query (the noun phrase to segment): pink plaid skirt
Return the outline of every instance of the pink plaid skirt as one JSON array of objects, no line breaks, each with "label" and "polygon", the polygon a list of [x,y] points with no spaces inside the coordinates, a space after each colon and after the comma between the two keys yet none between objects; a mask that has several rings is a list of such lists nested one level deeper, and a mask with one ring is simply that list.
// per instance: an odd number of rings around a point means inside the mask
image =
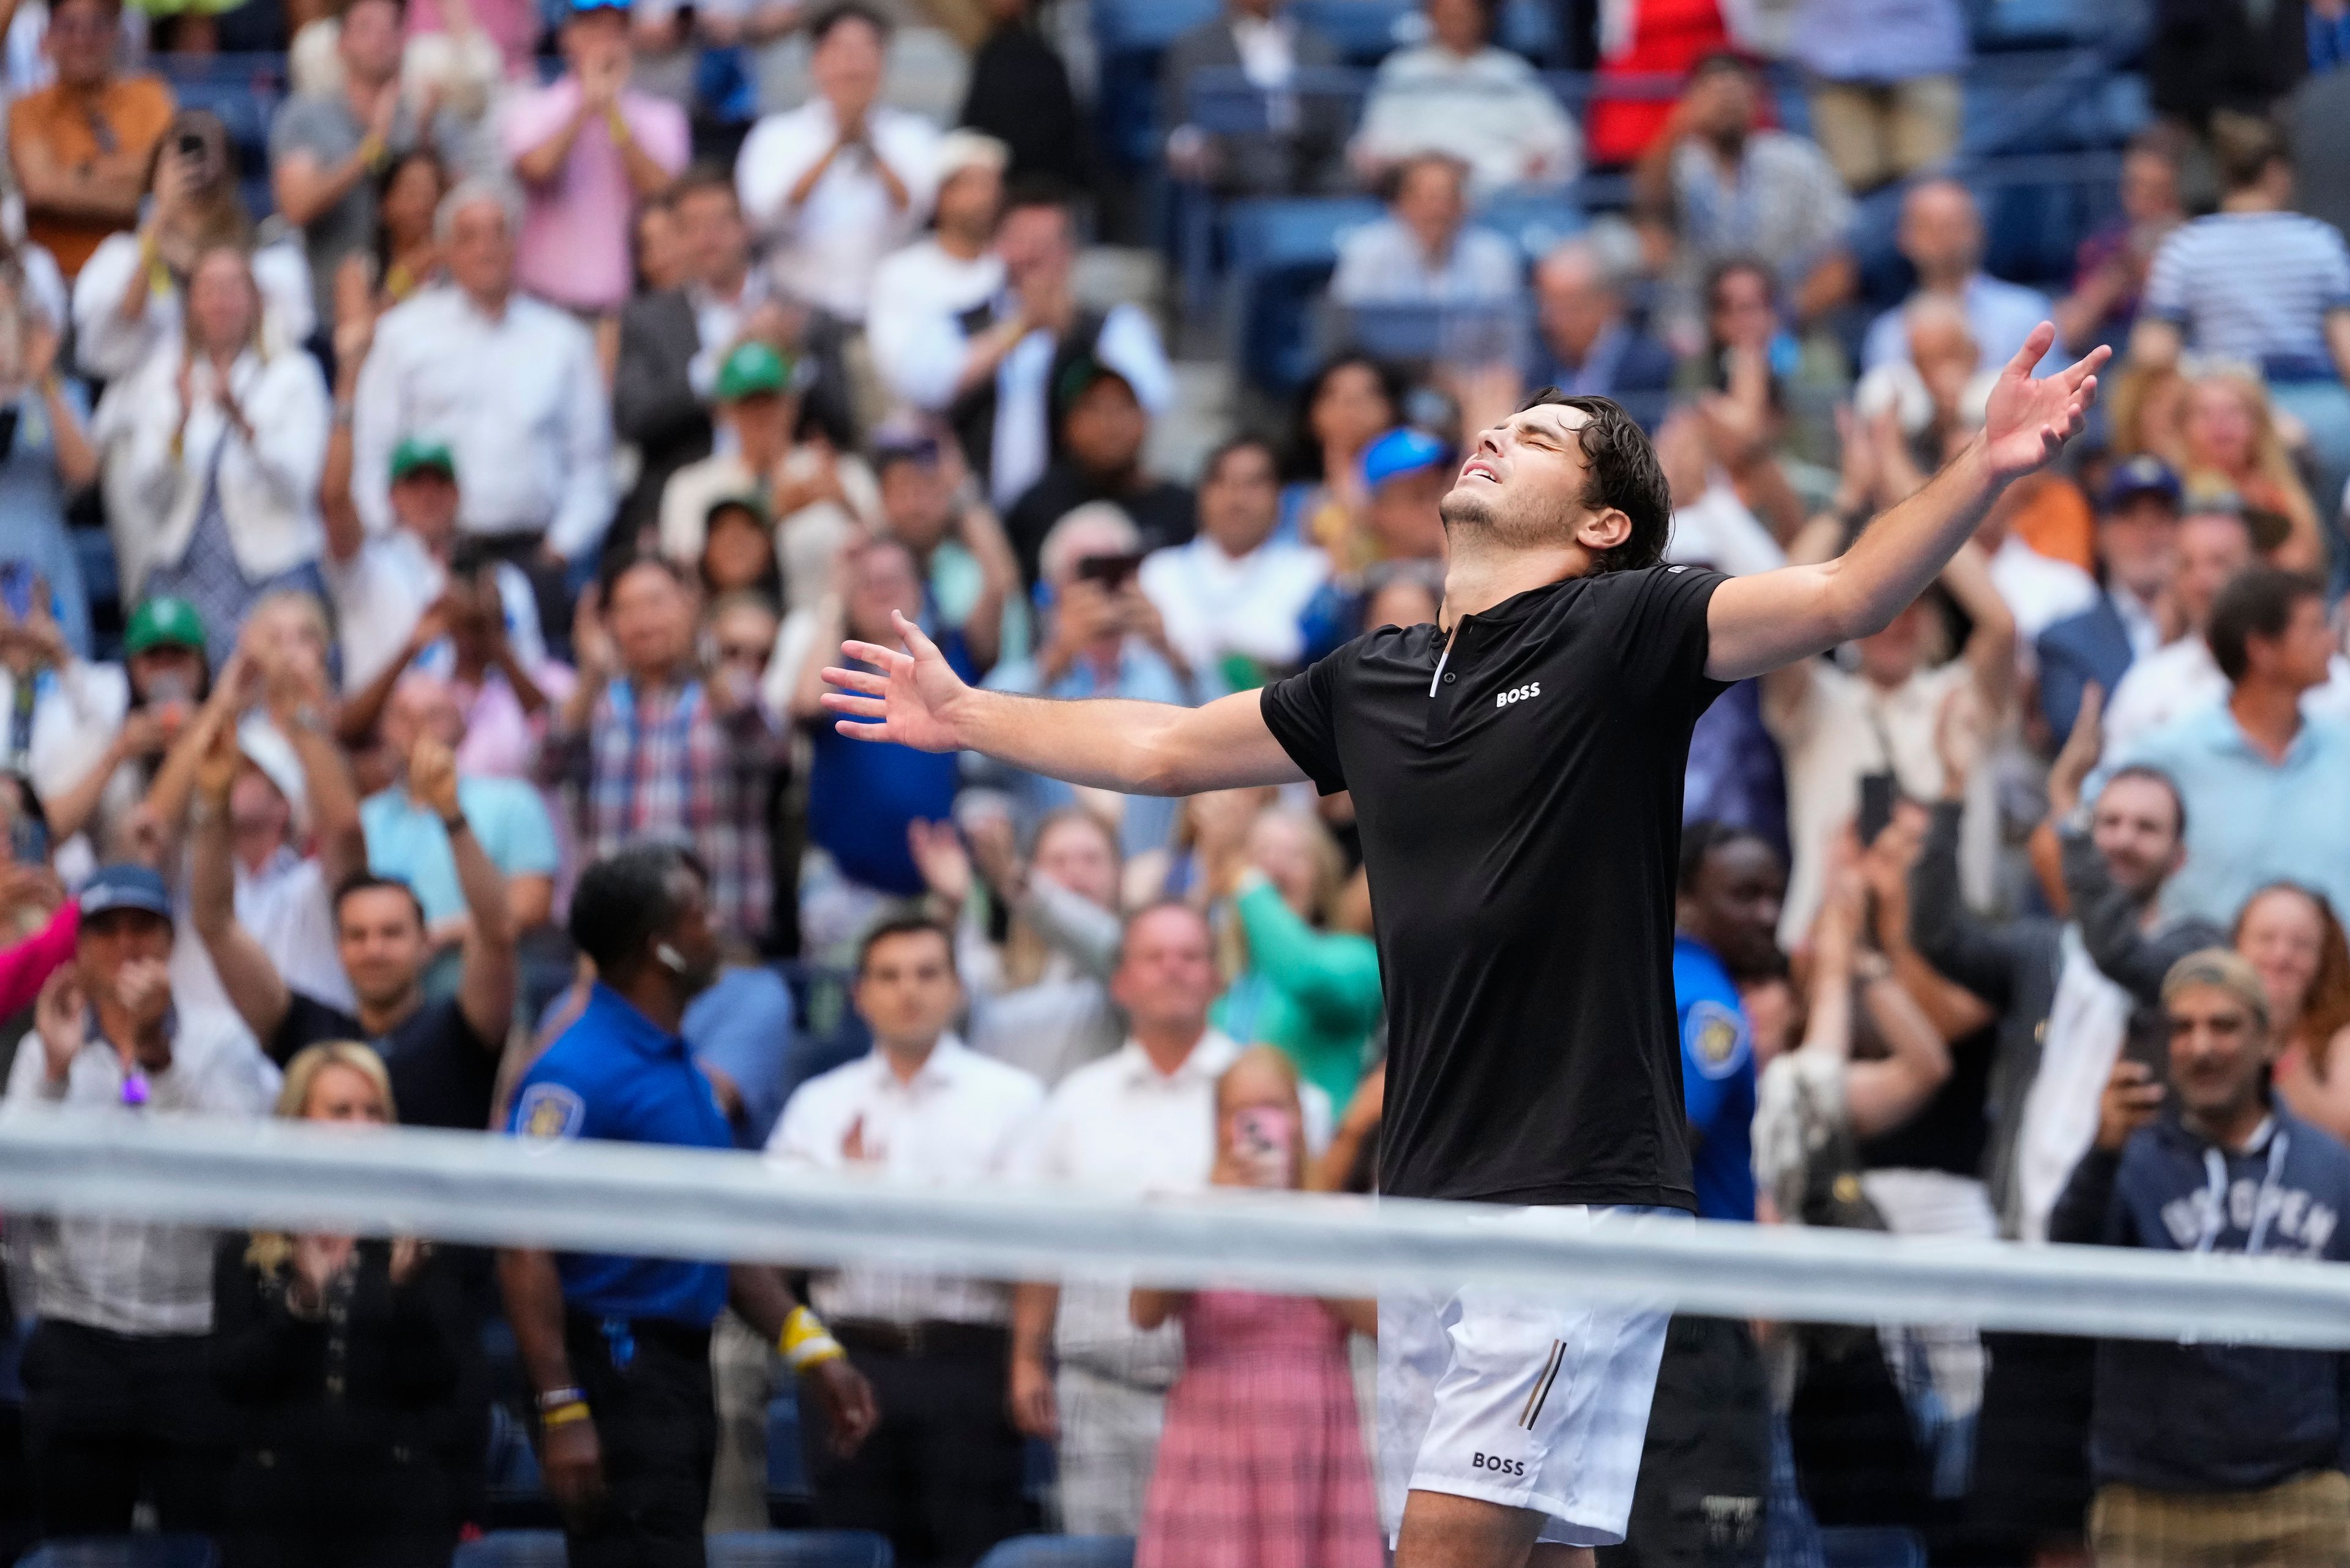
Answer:
[{"label": "pink plaid skirt", "polygon": [[1184,1311],[1185,1366],[1169,1397],[1164,1428],[1138,1544],[1135,1568],[1380,1568],[1384,1559],[1368,1463],[1363,1449],[1345,1348],[1347,1330],[1314,1299],[1209,1290],[1193,1295]]}]

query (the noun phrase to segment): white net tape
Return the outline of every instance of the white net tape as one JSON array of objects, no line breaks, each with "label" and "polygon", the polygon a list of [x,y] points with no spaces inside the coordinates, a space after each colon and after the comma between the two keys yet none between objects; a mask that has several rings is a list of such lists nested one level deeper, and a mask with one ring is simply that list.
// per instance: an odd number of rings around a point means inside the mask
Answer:
[{"label": "white net tape", "polygon": [[1860,1232],[1636,1219],[1572,1229],[1537,1212],[1422,1202],[1243,1192],[1133,1202],[1019,1186],[938,1191],[780,1168],[755,1156],[588,1142],[542,1143],[413,1129],[357,1131],[282,1121],[244,1124],[61,1111],[0,1121],[0,1212],[424,1236],[450,1241],[822,1266],[861,1261],[991,1278],[1049,1280],[1099,1273],[1170,1286],[1221,1284],[1331,1294],[1478,1282],[1641,1301],[1699,1314],[1795,1321],[1965,1323],[1991,1328],[2170,1340],[2202,1339],[2350,1348],[2350,1267],[2292,1260],[1891,1237]]}]

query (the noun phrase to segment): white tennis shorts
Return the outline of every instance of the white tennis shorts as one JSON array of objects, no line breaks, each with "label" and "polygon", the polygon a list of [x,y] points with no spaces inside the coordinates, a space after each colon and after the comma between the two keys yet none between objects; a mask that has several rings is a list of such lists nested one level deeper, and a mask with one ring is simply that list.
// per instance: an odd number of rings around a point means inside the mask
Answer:
[{"label": "white tennis shorts", "polygon": [[[1378,1394],[1382,1521],[1392,1542],[1399,1530],[1407,1493],[1417,1490],[1475,1498],[1548,1516],[1537,1541],[1575,1546],[1616,1545],[1625,1537],[1669,1314],[1661,1305],[1470,1286],[1460,1289],[1382,1293],[1379,1299]],[[1588,1228],[1638,1214],[1690,1218],[1680,1210],[1578,1206],[1495,1211],[1496,1220]]]}]

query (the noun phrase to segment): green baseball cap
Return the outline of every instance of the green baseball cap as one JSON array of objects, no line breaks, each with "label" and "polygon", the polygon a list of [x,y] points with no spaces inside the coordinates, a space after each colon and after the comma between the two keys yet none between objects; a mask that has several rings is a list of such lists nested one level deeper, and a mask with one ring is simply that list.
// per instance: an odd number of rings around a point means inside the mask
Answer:
[{"label": "green baseball cap", "polygon": [[728,354],[720,369],[715,390],[719,401],[734,401],[755,395],[785,393],[795,389],[795,366],[792,360],[764,341],[751,340],[740,344]]},{"label": "green baseball cap", "polygon": [[201,653],[206,649],[206,634],[202,617],[192,604],[183,598],[167,596],[149,599],[138,605],[128,623],[125,637],[126,653],[135,656],[160,646],[182,647]]},{"label": "green baseball cap", "polygon": [[411,436],[400,441],[392,453],[390,463],[390,480],[396,483],[420,470],[432,470],[441,472],[453,483],[456,477],[452,451],[446,442],[434,439]]}]

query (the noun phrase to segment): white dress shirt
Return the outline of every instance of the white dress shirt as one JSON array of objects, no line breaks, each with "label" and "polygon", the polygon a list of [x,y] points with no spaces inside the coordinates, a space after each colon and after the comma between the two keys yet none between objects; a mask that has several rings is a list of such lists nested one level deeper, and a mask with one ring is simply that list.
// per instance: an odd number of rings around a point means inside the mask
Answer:
[{"label": "white dress shirt", "polygon": [[[1242,1053],[1233,1039],[1210,1027],[1175,1071],[1163,1074],[1131,1037],[1117,1053],[1072,1072],[1054,1091],[1035,1133],[1025,1140],[1017,1171],[1029,1180],[1068,1186],[1093,1195],[1128,1197],[1198,1193],[1207,1189],[1216,1153],[1215,1085]],[[1057,1358],[1139,1386],[1163,1388],[1170,1385],[1182,1359],[1180,1333],[1172,1323],[1147,1333],[1133,1326],[1128,1309],[1132,1281],[1097,1277],[1066,1281],[1055,1329]],[[1328,1097],[1309,1085],[1301,1088],[1307,1149],[1326,1148],[1333,1123]]]},{"label": "white dress shirt", "polygon": [[1239,654],[1269,667],[1295,664],[1304,649],[1298,618],[1330,575],[1327,556],[1318,548],[1272,540],[1236,558],[1202,534],[1185,545],[1155,551],[1141,565],[1138,584],[1160,615],[1171,642],[1195,669],[1212,665],[1227,654]]},{"label": "white dress shirt", "polygon": [[[129,1219],[17,1216],[11,1221],[30,1238],[35,1315],[128,1335],[202,1334],[212,1328],[213,1231],[195,1227],[154,1224]],[[268,1113],[279,1089],[281,1075],[232,1014],[182,1010],[176,1018],[170,1066],[148,1077],[146,1104],[133,1114],[156,1116],[201,1116],[255,1121]],[[121,1054],[92,1029],[60,1085],[47,1080],[45,1051],[37,1034],[28,1034],[16,1053],[5,1090],[5,1115],[39,1116],[63,1106],[85,1111],[122,1107],[125,1074]]]},{"label": "white dress shirt", "polygon": [[461,494],[460,525],[478,535],[544,535],[546,545],[567,558],[577,559],[599,544],[613,512],[612,437],[604,380],[588,331],[566,312],[516,294],[495,318],[483,312],[462,289],[446,285],[421,293],[383,316],[358,386],[353,431],[352,500],[370,532],[390,528],[389,460],[400,439],[415,436],[445,441],[453,453]]},{"label": "white dress shirt", "polygon": [[[775,244],[772,264],[776,280],[795,296],[855,324],[865,320],[870,286],[882,258],[911,239],[928,217],[935,193],[939,133],[928,119],[879,104],[867,112],[867,144],[835,156],[803,203],[794,209],[787,197],[803,174],[833,150],[839,138],[839,122],[831,102],[818,95],[794,110],[764,117],[748,135],[736,164],[736,179],[743,207],[755,227]],[[885,183],[870,164],[876,155],[888,164],[910,197],[903,209],[893,204]]]},{"label": "white dress shirt", "polygon": [[991,250],[969,260],[950,254],[934,237],[926,237],[889,254],[874,274],[867,317],[868,339],[879,374],[893,395],[923,409],[942,409],[953,399],[965,352],[958,333],[938,331],[936,322],[950,323],[996,296],[1005,286],[1003,260]]},{"label": "white dress shirt", "polygon": [[[778,1160],[824,1169],[863,1169],[899,1185],[966,1189],[1003,1175],[1017,1144],[1029,1137],[1045,1097],[1042,1085],[1028,1073],[978,1054],[951,1033],[942,1036],[911,1080],[902,1079],[879,1049],[807,1082],[791,1096],[767,1147]],[[811,1293],[816,1310],[827,1317],[906,1324],[938,1321],[1001,1325],[1010,1321],[1007,1284],[865,1265],[816,1275]]]}]

